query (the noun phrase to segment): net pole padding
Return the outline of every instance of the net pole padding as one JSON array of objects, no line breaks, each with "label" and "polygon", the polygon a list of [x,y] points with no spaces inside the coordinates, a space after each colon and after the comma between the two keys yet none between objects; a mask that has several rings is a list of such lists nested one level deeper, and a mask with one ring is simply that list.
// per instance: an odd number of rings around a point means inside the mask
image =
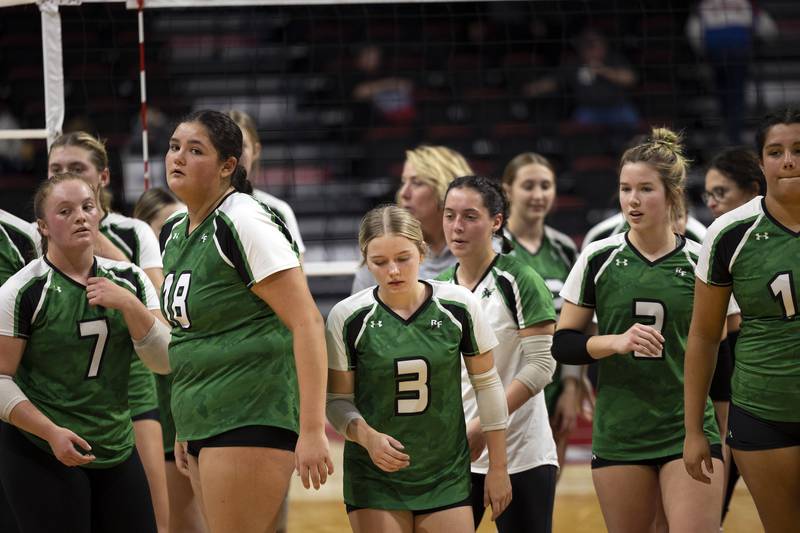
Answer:
[{"label": "net pole padding", "polygon": [[340,276],[346,276],[353,275],[360,265],[359,261],[354,260],[350,261],[331,261],[309,262],[304,262],[302,266],[304,273],[309,277]]},{"label": "net pole padding", "polygon": [[47,131],[47,150],[61,133],[65,115],[64,81],[63,70],[61,23],[59,9],[60,2],[56,0],[39,0],[38,5],[41,13],[43,62],[45,101],[45,127]]},{"label": "net pole padding", "polygon": [[138,26],[139,48],[140,86],[140,111],[142,127],[142,153],[144,172],[143,179],[145,192],[149,189],[150,183],[149,154],[147,116],[146,80],[145,67],[144,28],[144,0],[138,0]]},{"label": "net pole padding", "polygon": [[41,139],[48,139],[48,129],[10,129],[8,130],[0,130],[0,140],[18,140]]}]

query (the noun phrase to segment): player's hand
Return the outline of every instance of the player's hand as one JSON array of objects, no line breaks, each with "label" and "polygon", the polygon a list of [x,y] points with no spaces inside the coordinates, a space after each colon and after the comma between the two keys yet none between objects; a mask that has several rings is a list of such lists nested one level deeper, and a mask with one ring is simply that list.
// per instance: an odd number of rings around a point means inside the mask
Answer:
[{"label": "player's hand", "polygon": [[616,353],[623,354],[634,351],[644,356],[655,357],[660,357],[663,352],[663,344],[665,340],[659,331],[650,326],[637,323],[632,326],[624,333],[617,336],[612,346]]},{"label": "player's hand", "polygon": [[580,389],[580,398],[579,402],[580,406],[580,416],[590,423],[592,421],[596,402],[596,397],[593,385],[587,376],[583,375],[579,383]]},{"label": "player's hand", "polygon": [[551,425],[556,436],[567,436],[574,430],[581,407],[581,395],[579,388],[575,381],[570,379],[565,382],[563,389],[557,400],[552,418]]},{"label": "player's hand", "polygon": [[121,309],[126,305],[130,303],[135,297],[130,291],[110,281],[109,279],[100,277],[90,277],[87,281],[86,292],[89,305],[100,306],[113,309]]},{"label": "player's hand", "polygon": [[372,430],[367,440],[367,450],[373,462],[377,467],[386,472],[395,472],[410,465],[410,456],[401,451],[405,448],[399,441],[389,435]]},{"label": "player's hand", "polygon": [[[96,457],[90,453],[91,447],[85,440],[67,428],[61,427],[56,427],[48,437],[47,441],[51,448],[56,458],[66,466],[80,466],[94,461]],[[84,450],[84,454],[79,449]]]},{"label": "player's hand", "polygon": [[492,511],[491,520],[493,521],[503,513],[510,503],[512,499],[512,490],[509,476],[506,468],[494,468],[490,465],[489,469],[486,475],[484,487],[484,506],[491,505]]},{"label": "player's hand", "polygon": [[180,473],[190,479],[188,447],[187,442],[176,441],[174,445],[174,452],[176,467]]},{"label": "player's hand", "polygon": [[304,488],[309,489],[312,484],[317,491],[327,480],[328,475],[333,475],[334,467],[330,455],[328,440],[323,428],[317,432],[301,431],[295,449],[295,468],[302,481]]},{"label": "player's hand", "polygon": [[687,432],[684,442],[683,458],[686,470],[690,476],[696,480],[706,484],[711,484],[711,479],[703,470],[703,465],[705,465],[705,469],[709,474],[713,474],[713,465],[710,452],[710,448],[708,440],[703,433],[691,433]]},{"label": "player's hand", "polygon": [[473,462],[478,460],[486,446],[486,440],[485,435],[480,425],[480,418],[474,418],[467,423],[467,436],[470,452],[470,458]]}]

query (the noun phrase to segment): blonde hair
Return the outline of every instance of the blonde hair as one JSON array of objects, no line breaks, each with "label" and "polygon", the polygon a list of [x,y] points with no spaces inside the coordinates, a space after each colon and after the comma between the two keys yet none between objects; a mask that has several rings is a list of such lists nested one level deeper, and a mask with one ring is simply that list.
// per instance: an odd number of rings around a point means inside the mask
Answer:
[{"label": "blonde hair", "polygon": [[404,237],[413,243],[417,248],[422,258],[427,252],[427,246],[424,240],[420,222],[406,210],[395,205],[383,205],[370,210],[361,220],[358,239],[362,258],[362,264],[366,262],[368,244],[376,238],[386,235],[395,235]]},{"label": "blonde hair", "polygon": [[[41,182],[35,192],[33,200],[34,215],[37,220],[45,220],[45,204],[51,193],[56,186],[64,182],[71,181],[79,181],[83,183],[88,187],[92,194],[93,199],[96,198],[97,192],[92,184],[82,176],[72,173],[67,172],[54,175],[50,179],[46,179]],[[37,231],[40,232],[42,253],[46,255],[48,247],[48,239],[42,234],[37,223]]]},{"label": "blonde hair", "polygon": [[501,181],[504,185],[511,186],[516,178],[517,174],[522,167],[533,164],[541,165],[549,170],[552,174],[555,182],[556,173],[552,163],[546,158],[538,153],[530,152],[525,152],[514,157],[506,166],[503,173]]},{"label": "blonde hair", "polygon": [[667,199],[670,206],[670,221],[676,221],[685,211],[684,191],[687,171],[690,161],[685,157],[681,134],[664,127],[660,128],[653,128],[650,135],[639,144],[625,151],[620,160],[620,169],[627,163],[644,163],[652,167],[658,173],[665,188]]},{"label": "blonde hair", "polygon": [[[55,149],[61,147],[76,147],[81,148],[88,152],[90,160],[99,173],[103,171],[109,167],[108,153],[105,146],[105,142],[85,131],[76,131],[60,135],[53,143],[48,153],[48,160]],[[102,209],[107,213],[111,211],[112,195],[106,188],[100,186],[99,199]]]},{"label": "blonde hair", "polygon": [[149,189],[142,194],[134,207],[133,213],[133,217],[142,220],[147,223],[150,224],[162,208],[171,205],[175,205],[180,203],[177,197],[169,190],[157,187]]},{"label": "blonde hair", "polygon": [[431,186],[436,193],[440,204],[443,204],[448,185],[457,177],[474,174],[470,166],[461,154],[449,148],[442,146],[435,146],[423,145],[411,150],[406,151],[406,160],[413,165],[419,180]]}]

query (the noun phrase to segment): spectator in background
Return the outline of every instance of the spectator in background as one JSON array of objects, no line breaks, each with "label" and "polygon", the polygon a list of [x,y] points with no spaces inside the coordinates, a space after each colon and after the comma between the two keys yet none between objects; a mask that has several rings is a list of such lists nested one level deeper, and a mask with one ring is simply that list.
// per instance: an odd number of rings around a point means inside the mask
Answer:
[{"label": "spectator in background", "polygon": [[379,119],[384,123],[397,124],[408,124],[414,121],[416,113],[413,91],[414,87],[412,81],[406,78],[394,76],[385,71],[383,63],[383,53],[380,47],[370,44],[361,47],[357,53],[355,65],[357,74],[351,96],[356,101],[368,103],[377,113]]},{"label": "spectator in background", "polygon": [[[420,264],[419,279],[429,279],[434,278],[456,263],[456,258],[447,246],[442,225],[445,193],[449,184],[457,177],[474,174],[470,166],[461,154],[444,146],[422,146],[406,151],[406,159],[402,170],[401,185],[396,194],[397,205],[409,211],[421,224],[424,239],[429,250]],[[351,292],[353,294],[377,283],[365,263],[356,271]]]},{"label": "spectator in background", "polygon": [[741,138],[746,106],[745,92],[754,39],[760,37],[765,40],[772,40],[777,34],[776,25],[770,16],[759,8],[754,0],[702,0],[695,11],[688,20],[686,30],[688,39],[697,53],[705,56],[712,70],[721,114],[725,121],[728,140],[735,145],[741,143]]},{"label": "spectator in background", "polygon": [[569,91],[576,102],[572,118],[578,123],[590,125],[610,125],[635,126],[639,120],[639,115],[629,100],[628,91],[637,83],[637,76],[624,59],[610,50],[606,38],[595,29],[587,28],[580,33],[575,42],[578,55],[576,59],[563,65],[555,75],[542,78],[529,83],[523,88],[526,96],[535,97],[561,89]]}]

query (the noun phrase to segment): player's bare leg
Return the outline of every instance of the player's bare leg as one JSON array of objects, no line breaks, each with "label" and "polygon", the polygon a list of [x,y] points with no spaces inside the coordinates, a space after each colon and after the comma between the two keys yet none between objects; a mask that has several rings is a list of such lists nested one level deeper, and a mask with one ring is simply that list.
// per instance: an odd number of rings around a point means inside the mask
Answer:
[{"label": "player's bare leg", "polygon": [[200,506],[199,498],[195,496],[190,479],[179,471],[174,462],[169,461],[165,464],[170,508],[170,533],[205,533],[206,529]]},{"label": "player's bare leg", "polygon": [[[462,506],[423,515],[419,515],[415,517],[415,533],[474,533],[475,530],[471,506]],[[491,514],[491,509],[486,510]]]},{"label": "player's bare leg", "polygon": [[656,516],[657,508],[656,502],[660,495],[657,472],[653,467],[640,465],[616,465],[592,469],[593,481],[604,518],[609,533],[639,533],[650,530]]},{"label": "player's bare leg", "polygon": [[721,514],[724,473],[724,466],[721,460],[714,458],[712,462],[714,470],[713,474],[709,474],[711,481],[710,485],[697,482],[687,472],[682,459],[673,460],[662,467],[659,474],[664,511],[666,515],[670,533],[719,533],[719,518]]},{"label": "player's bare leg", "polygon": [[168,495],[161,425],[158,421],[150,419],[143,419],[133,421],[136,447],[146,474],[158,530],[159,533],[169,533],[169,513],[170,509]]},{"label": "player's bare leg", "polygon": [[754,451],[733,450],[734,459],[751,493],[766,533],[785,533],[796,532],[800,521],[800,458],[800,445],[791,447]]},{"label": "player's bare leg", "polygon": [[210,533],[266,533],[274,531],[280,508],[286,494],[294,467],[294,453],[286,450],[256,447],[205,447],[200,451],[199,458],[200,483],[202,487],[203,503]]},{"label": "player's bare leg", "polygon": [[414,518],[411,512],[407,511],[395,511],[372,509],[360,509],[347,514],[354,533],[369,533],[379,531],[383,533],[414,533]]}]

